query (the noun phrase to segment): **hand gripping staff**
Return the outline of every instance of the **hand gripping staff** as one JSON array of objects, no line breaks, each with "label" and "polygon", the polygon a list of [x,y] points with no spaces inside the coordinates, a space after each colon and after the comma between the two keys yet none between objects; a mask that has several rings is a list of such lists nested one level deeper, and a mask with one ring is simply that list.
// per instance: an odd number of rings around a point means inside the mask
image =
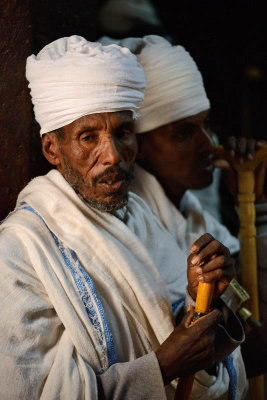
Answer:
[{"label": "hand gripping staff", "polygon": [[[214,283],[209,283],[199,282],[196,301],[195,310],[191,324],[193,324],[198,319],[209,312],[211,300],[212,300],[214,288]],[[178,385],[175,394],[175,400],[189,400],[192,388],[195,375],[194,374],[187,377],[183,377],[179,378]]]}]

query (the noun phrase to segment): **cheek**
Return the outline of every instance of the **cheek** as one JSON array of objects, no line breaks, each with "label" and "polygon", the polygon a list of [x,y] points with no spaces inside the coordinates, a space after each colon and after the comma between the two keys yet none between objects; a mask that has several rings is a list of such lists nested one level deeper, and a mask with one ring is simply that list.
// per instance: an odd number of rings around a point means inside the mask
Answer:
[{"label": "cheek", "polygon": [[76,151],[74,155],[74,159],[77,167],[83,169],[91,169],[91,168],[95,163],[96,158],[97,160],[98,155],[97,151],[91,150],[90,151],[87,149],[82,147],[77,150]]},{"label": "cheek", "polygon": [[124,144],[124,146],[122,150],[124,155],[125,160],[127,160],[127,162],[132,163],[135,161],[137,153],[137,149],[138,149],[136,138],[134,137],[135,138],[131,138],[128,142]]}]

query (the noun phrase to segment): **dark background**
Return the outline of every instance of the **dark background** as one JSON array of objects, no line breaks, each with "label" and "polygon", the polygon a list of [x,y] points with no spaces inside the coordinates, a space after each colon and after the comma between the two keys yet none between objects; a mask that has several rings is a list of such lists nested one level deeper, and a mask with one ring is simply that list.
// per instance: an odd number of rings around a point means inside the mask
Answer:
[{"label": "dark background", "polygon": [[265,27],[266,15],[262,2],[254,1],[169,1],[151,0],[161,24],[154,26],[137,17],[133,17],[130,29],[119,32],[101,24],[99,19],[100,11],[107,1],[55,0],[26,0],[22,2],[18,0],[2,0],[0,15],[0,142],[1,149],[0,168],[0,219],[4,218],[14,207],[17,195],[30,179],[45,172],[50,168],[41,153],[39,131],[39,126],[34,120],[25,74],[25,60],[30,54],[39,52],[43,46],[60,37],[78,34],[93,42],[103,34],[118,38],[129,36],[142,36],[146,34],[158,34],[166,36],[175,44],[181,44],[186,48],[195,60],[203,76],[207,93],[212,105],[211,116],[212,127],[222,142],[229,135],[252,137],[266,140],[265,116],[267,111],[266,102],[266,64],[267,60]]}]

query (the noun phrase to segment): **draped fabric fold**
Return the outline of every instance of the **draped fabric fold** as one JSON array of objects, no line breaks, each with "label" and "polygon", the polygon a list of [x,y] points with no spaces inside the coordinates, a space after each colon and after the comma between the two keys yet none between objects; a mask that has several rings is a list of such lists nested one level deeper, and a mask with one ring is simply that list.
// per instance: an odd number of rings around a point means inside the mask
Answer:
[{"label": "draped fabric fold", "polygon": [[32,55],[27,58],[26,69],[26,76],[29,82],[36,120],[41,126],[41,135],[66,125],[83,116],[96,113],[128,110],[132,111],[134,120],[138,115],[138,110],[144,97],[145,81],[144,71],[134,55],[127,49],[114,44],[107,46],[103,46],[99,43],[91,42],[80,36],[75,35],[61,38],[45,46],[36,56]]}]

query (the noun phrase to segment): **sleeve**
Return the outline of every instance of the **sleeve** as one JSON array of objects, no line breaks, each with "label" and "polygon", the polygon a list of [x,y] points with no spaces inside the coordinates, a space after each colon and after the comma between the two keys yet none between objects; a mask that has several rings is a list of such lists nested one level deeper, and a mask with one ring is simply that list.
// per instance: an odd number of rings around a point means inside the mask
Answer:
[{"label": "sleeve", "polygon": [[[43,285],[40,281],[29,261],[29,256],[23,244],[17,236],[5,231],[0,236],[0,252],[1,256],[0,265],[1,273],[0,288],[0,400],[34,399],[48,400],[59,399],[84,400],[107,399],[111,400],[128,399],[165,399],[166,396],[160,370],[155,354],[151,353],[130,362],[115,364],[100,376],[96,375],[93,369],[77,350],[64,326],[58,316]],[[92,345],[88,337],[88,346]]]},{"label": "sleeve", "polygon": [[[159,365],[155,353],[152,352],[132,362],[119,363],[112,366],[102,375],[98,376],[99,390],[102,394],[101,398],[108,400],[111,399],[125,399],[134,400],[145,399],[162,400],[166,399],[166,394]],[[115,381],[117,385],[113,385]]]}]

